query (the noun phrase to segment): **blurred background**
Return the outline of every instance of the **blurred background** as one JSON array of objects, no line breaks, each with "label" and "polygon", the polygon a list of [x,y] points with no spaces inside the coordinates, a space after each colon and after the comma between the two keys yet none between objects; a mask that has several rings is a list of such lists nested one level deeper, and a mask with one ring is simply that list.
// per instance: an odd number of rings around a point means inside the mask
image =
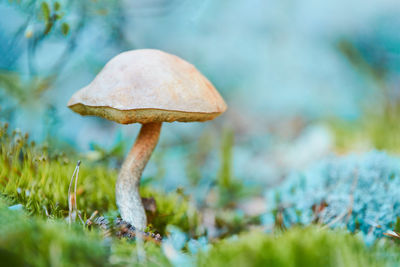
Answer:
[{"label": "blurred background", "polygon": [[[84,166],[86,162],[106,162],[111,168],[118,168],[136,136],[140,125],[121,125],[94,117],[82,117],[67,108],[66,104],[73,93],[90,82],[110,58],[123,51],[144,48],[155,48],[174,54],[192,63],[214,84],[229,106],[228,111],[214,121],[202,123],[164,123],[160,142],[144,174],[144,181],[149,180],[168,190],[183,188],[194,195],[200,203],[213,203],[214,199],[210,189],[216,184],[231,193],[224,201],[227,206],[232,195],[247,200],[239,204],[247,208],[249,194],[254,202],[262,195],[263,188],[276,184],[291,172],[305,169],[314,161],[335,154],[358,153],[376,149],[394,153],[400,152],[400,38],[400,4],[398,0],[353,1],[281,0],[214,1],[208,0],[146,0],[12,1],[1,0],[0,8],[0,119],[9,123],[11,128],[26,132],[37,142],[62,151],[78,150]],[[261,212],[256,210],[242,208],[246,212]],[[264,209],[261,204],[249,206]]]}]

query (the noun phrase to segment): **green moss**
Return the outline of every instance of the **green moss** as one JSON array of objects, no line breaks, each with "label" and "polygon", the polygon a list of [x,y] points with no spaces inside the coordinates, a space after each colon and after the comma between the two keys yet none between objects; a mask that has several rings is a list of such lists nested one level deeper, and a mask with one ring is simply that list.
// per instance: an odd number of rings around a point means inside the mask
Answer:
[{"label": "green moss", "polygon": [[252,232],[240,236],[235,240],[226,240],[218,243],[206,253],[202,253],[198,257],[199,266],[277,266],[363,266],[383,266],[386,262],[377,259],[375,250],[366,248],[362,241],[349,234],[338,232],[327,231],[314,228],[302,229],[292,229],[280,235],[270,235],[260,232]]},{"label": "green moss", "polygon": [[[159,245],[146,241],[143,247],[144,257],[138,257],[138,248],[135,242],[113,238],[104,238],[102,234],[95,230],[91,231],[78,224],[69,226],[64,219],[68,213],[67,200],[68,185],[79,155],[72,151],[68,157],[62,153],[56,153],[45,146],[37,146],[29,142],[28,137],[17,132],[9,133],[3,124],[0,130],[0,262],[10,266],[30,265],[35,266],[48,266],[52,265],[67,266],[125,266],[129,265],[152,266],[168,266],[169,262]],[[378,255],[375,249],[368,249],[356,238],[352,235],[311,228],[307,229],[293,229],[282,234],[273,235],[257,232],[240,235],[237,240],[230,239],[218,240],[208,252],[201,252],[197,258],[199,265],[224,266],[228,265],[241,266],[378,266],[386,262],[377,259],[396,254],[380,250]],[[188,237],[195,237],[203,234],[199,215],[188,197],[181,190],[169,193],[153,189],[148,183],[141,187],[142,197],[154,197],[157,209],[148,213],[151,230],[166,234],[167,225],[175,225],[185,232]],[[115,216],[116,212],[114,189],[117,171],[102,165],[83,161],[80,171],[78,186],[78,208],[84,213],[89,214],[95,210]],[[217,216],[217,224],[226,231],[221,236],[230,236],[234,233],[243,231],[245,226],[252,222],[245,223],[243,218],[232,213],[219,212]],[[228,152],[225,156],[227,160],[222,164],[219,188],[232,188],[232,182],[228,163],[232,160]],[[7,206],[21,203],[24,211],[11,211]],[[399,258],[394,256],[394,263]]]},{"label": "green moss", "polygon": [[342,39],[338,43],[338,51],[343,54],[354,68],[355,71],[359,73],[361,78],[375,90],[370,96],[360,102],[361,117],[353,121],[337,120],[331,121],[330,124],[336,138],[336,144],[339,150],[346,150],[360,149],[365,150],[373,148],[399,153],[400,151],[400,139],[397,137],[400,130],[400,100],[394,92],[396,91],[389,81],[388,76],[389,70],[383,65],[376,63],[381,61],[373,61],[368,57],[357,43],[351,40]]},{"label": "green moss", "polygon": [[[149,242],[144,243],[142,257],[138,257],[139,253],[137,245],[129,240],[121,240],[105,238],[97,231],[90,231],[76,225],[68,226],[65,221],[49,220],[28,216],[22,211],[10,211],[1,199],[0,202],[0,262],[8,266],[55,266],[171,266],[160,245]],[[379,259],[380,256],[375,248],[367,249],[362,242],[352,235],[339,232],[326,231],[314,228],[307,229],[293,229],[282,234],[270,235],[255,231],[241,235],[236,239],[229,239],[218,241],[208,250],[202,252],[192,259],[197,259],[197,266],[326,266],[384,266],[388,261]],[[390,263],[395,264],[399,258],[395,256]]]},{"label": "green moss", "polygon": [[178,190],[177,192],[166,193],[160,190],[157,190],[150,187],[141,187],[141,195],[144,197],[154,197],[157,207],[155,213],[147,212],[148,221],[150,228],[158,232],[162,235],[165,235],[167,226],[170,225],[174,225],[186,232],[191,236],[197,236],[203,234],[202,230],[199,228],[200,222],[200,217],[194,205],[190,202],[188,197]]},{"label": "green moss", "polygon": [[138,251],[135,243],[127,240],[109,239],[104,239],[102,233],[95,231],[90,231],[76,224],[68,225],[64,221],[58,220],[47,220],[33,216],[29,216],[22,210],[15,211],[9,210],[2,199],[0,199],[0,262],[5,266],[124,266],[128,265],[153,266],[168,266],[168,260],[163,254],[160,246],[150,242],[146,242],[143,247],[144,256],[140,262],[138,255]]},{"label": "green moss", "polygon": [[333,120],[328,123],[335,137],[335,144],[339,151],[358,150],[358,149],[367,150],[373,148],[397,153],[400,152],[400,139],[397,137],[400,130],[400,105],[396,106],[390,107],[391,111],[385,111],[367,110],[360,119],[353,121],[347,121]]},{"label": "green moss", "polygon": [[[22,204],[31,215],[39,215],[43,217],[64,218],[68,216],[68,189],[71,177],[75,167],[75,163],[80,157],[74,150],[69,157],[62,153],[56,153],[45,146],[38,146],[29,142],[28,137],[17,131],[9,134],[5,125],[1,125],[0,130],[0,193],[14,204]],[[117,176],[117,170],[107,168],[105,164],[96,164],[87,160],[83,160],[80,168],[77,192],[77,206],[80,211],[88,216],[97,209],[101,214],[110,213],[115,214],[116,210],[115,197],[115,184]],[[141,189],[143,197],[152,197],[156,200],[156,213],[148,213],[151,229],[163,235],[168,224],[172,224],[194,235],[199,234],[197,227],[199,220],[196,209],[189,202],[189,198],[178,192],[167,193],[160,190],[155,190],[147,183]]]},{"label": "green moss", "polygon": [[[4,127],[0,131],[0,192],[15,203],[22,203],[31,214],[46,216],[46,211],[51,217],[58,218],[66,217],[68,208],[67,203],[68,188],[73,171],[75,167],[75,160],[71,160],[71,158],[77,159],[77,154],[67,158],[64,154],[57,154],[50,152],[46,146],[39,147],[28,141],[28,137],[16,131],[9,135]],[[77,193],[78,208],[86,212],[92,212],[96,210],[103,212],[116,209],[115,202],[114,186],[117,174],[115,170],[109,169],[101,165],[87,164],[83,162],[80,172]]]},{"label": "green moss", "polygon": [[75,225],[68,227],[64,222],[58,221],[46,221],[42,219],[30,218],[25,215],[23,211],[10,211],[2,201],[0,204],[0,262],[6,266],[20,266],[24,265],[35,266],[85,266],[89,265],[104,266],[107,262],[107,249],[98,233],[85,231],[82,228]]},{"label": "green moss", "polygon": [[166,257],[163,253],[161,246],[150,242],[146,242],[143,247],[144,253],[143,257],[139,260],[137,247],[135,243],[130,242],[126,240],[122,240],[118,242],[113,242],[111,249],[112,254],[110,255],[109,260],[110,265],[123,266],[171,266],[171,265]]}]

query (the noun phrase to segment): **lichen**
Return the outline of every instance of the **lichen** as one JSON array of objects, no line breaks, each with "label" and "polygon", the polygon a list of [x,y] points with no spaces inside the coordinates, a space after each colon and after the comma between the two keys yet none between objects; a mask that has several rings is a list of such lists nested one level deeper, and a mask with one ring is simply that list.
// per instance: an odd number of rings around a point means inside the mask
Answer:
[{"label": "lichen", "polygon": [[268,192],[268,199],[269,211],[264,217],[265,224],[270,224],[273,220],[267,218],[275,217],[275,222],[286,228],[298,224],[307,225],[311,223],[321,223],[331,227],[345,227],[353,232],[360,231],[367,235],[373,235],[377,237],[382,237],[382,233],[387,230],[394,229],[397,219],[400,215],[400,203],[399,199],[400,177],[399,158],[389,156],[382,152],[375,151],[364,155],[354,155],[343,157],[333,157],[329,159],[323,160],[305,172],[293,174],[281,185],[275,190]]}]

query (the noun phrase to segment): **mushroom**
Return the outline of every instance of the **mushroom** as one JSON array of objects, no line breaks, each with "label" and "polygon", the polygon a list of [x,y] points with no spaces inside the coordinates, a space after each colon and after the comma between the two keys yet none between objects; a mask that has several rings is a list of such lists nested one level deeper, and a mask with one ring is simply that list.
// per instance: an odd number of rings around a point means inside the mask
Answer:
[{"label": "mushroom", "polygon": [[190,122],[211,120],[225,111],[227,107],[223,99],[214,87],[193,65],[174,55],[157,50],[149,49],[141,49],[124,52],[112,58],[90,84],[75,93],[68,102],[68,107],[82,115],[94,115],[123,124],[141,123],[142,127],[136,140],[121,168],[116,184],[116,200],[122,219],[131,224],[138,229],[144,229],[147,223],[146,216],[139,192],[139,186],[142,173],[159,139],[162,122]]}]

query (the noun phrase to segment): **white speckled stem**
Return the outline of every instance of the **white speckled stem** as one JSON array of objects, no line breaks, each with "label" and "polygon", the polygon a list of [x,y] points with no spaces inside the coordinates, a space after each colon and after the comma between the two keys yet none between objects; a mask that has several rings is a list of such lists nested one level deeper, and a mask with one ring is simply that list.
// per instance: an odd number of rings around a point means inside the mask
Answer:
[{"label": "white speckled stem", "polygon": [[157,144],[159,137],[162,123],[156,122],[158,123],[151,123],[143,124],[135,143],[129,153],[123,164],[118,177],[116,185],[116,200],[122,219],[131,224],[139,230],[143,230],[147,224],[146,216],[139,192],[140,179],[143,171],[152,153]]}]

